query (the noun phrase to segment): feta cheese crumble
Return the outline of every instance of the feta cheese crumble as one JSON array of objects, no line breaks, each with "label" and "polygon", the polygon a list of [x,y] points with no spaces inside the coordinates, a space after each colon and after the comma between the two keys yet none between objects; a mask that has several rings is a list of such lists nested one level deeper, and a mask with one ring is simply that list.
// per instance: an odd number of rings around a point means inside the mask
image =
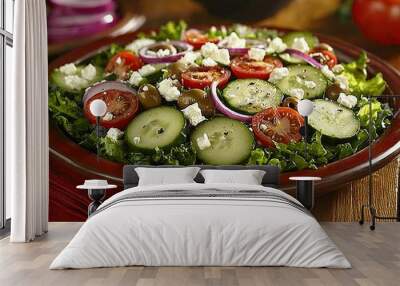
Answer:
[{"label": "feta cheese crumble", "polygon": [[143,66],[137,71],[139,72],[141,76],[146,76],[151,74],[155,72],[156,70],[156,69],[153,65],[149,64],[147,64]]},{"label": "feta cheese crumble", "polygon": [[68,75],[64,77],[64,81],[67,86],[72,89],[79,89],[87,87],[89,83],[88,82],[86,79],[84,79],[77,75]]},{"label": "feta cheese crumble", "polygon": [[144,79],[139,72],[135,71],[133,71],[128,81],[131,84],[135,86],[139,86]]},{"label": "feta cheese crumble", "polygon": [[267,125],[263,124],[260,124],[260,130],[264,132],[267,132],[268,130],[268,129]]},{"label": "feta cheese crumble", "polygon": [[198,103],[195,103],[191,105],[182,110],[183,113],[186,119],[187,118],[188,119],[191,125],[196,126],[201,122],[207,119],[202,115],[201,110],[198,105]]},{"label": "feta cheese crumble", "polygon": [[208,57],[212,58],[218,51],[218,47],[217,45],[213,43],[207,42],[207,43],[201,46],[201,52],[202,56],[206,58]]},{"label": "feta cheese crumble", "polygon": [[264,58],[266,53],[265,49],[254,47],[248,51],[248,54],[249,58],[258,61],[263,61]]},{"label": "feta cheese crumble", "polygon": [[241,38],[234,32],[233,32],[228,36],[226,37],[220,42],[222,46],[224,46],[228,48],[245,48],[246,46],[246,40]]},{"label": "feta cheese crumble", "polygon": [[156,55],[159,57],[169,56],[171,53],[172,52],[168,49],[159,49],[158,51],[157,49]]},{"label": "feta cheese crumble", "polygon": [[271,73],[268,80],[269,81],[273,83],[282,79],[288,76],[289,74],[289,72],[287,68],[285,67],[277,67],[279,68],[274,68]]},{"label": "feta cheese crumble", "polygon": [[289,93],[290,96],[296,98],[300,100],[303,99],[304,95],[304,90],[300,88],[293,88],[291,89],[290,89],[288,93]]},{"label": "feta cheese crumble", "polygon": [[196,142],[200,150],[203,150],[208,148],[211,147],[211,142],[210,142],[208,137],[206,133],[204,133],[203,136],[200,137],[196,139]]},{"label": "feta cheese crumble", "polygon": [[190,51],[188,52],[186,52],[182,58],[178,60],[178,62],[187,65],[195,65],[195,61],[202,55],[198,52],[194,52]]},{"label": "feta cheese crumble", "polygon": [[82,78],[87,79],[85,80],[91,81],[95,78],[96,74],[96,69],[92,64],[88,64],[86,67],[81,70],[81,74]]},{"label": "feta cheese crumble", "polygon": [[107,112],[103,117],[103,120],[106,121],[111,121],[113,118],[114,117],[112,113],[111,112]]},{"label": "feta cheese crumble", "polygon": [[230,55],[228,50],[226,49],[219,49],[217,54],[215,55],[213,59],[217,62],[224,65],[229,65],[230,63]]},{"label": "feta cheese crumble", "polygon": [[160,82],[158,86],[158,89],[160,93],[164,98],[167,101],[176,101],[180,95],[180,92],[176,85],[179,83],[177,80],[173,80],[169,78],[167,78]]},{"label": "feta cheese crumble", "polygon": [[275,37],[271,42],[267,48],[266,51],[268,54],[276,53],[280,53],[287,49],[287,45],[284,43],[280,37]]},{"label": "feta cheese crumble", "polygon": [[344,93],[340,93],[338,98],[337,101],[340,104],[348,108],[352,109],[357,103],[357,97],[352,95],[347,95]]},{"label": "feta cheese crumble", "polygon": [[113,141],[117,141],[123,136],[124,132],[117,128],[110,128],[107,132],[106,138],[107,137],[113,140]]},{"label": "feta cheese crumble", "polygon": [[59,68],[60,72],[66,75],[72,75],[76,73],[77,71],[77,69],[74,63],[69,63],[64,65]]},{"label": "feta cheese crumble", "polygon": [[141,141],[141,137],[140,137],[137,136],[133,138],[133,143],[136,145],[140,143]]},{"label": "feta cheese crumble", "polygon": [[307,80],[300,78],[302,77],[297,76],[296,79],[297,82],[302,85],[306,87],[307,88],[312,89],[316,87],[317,86],[315,82],[311,80]]},{"label": "feta cheese crumble", "polygon": [[205,43],[201,48],[201,53],[204,58],[210,58],[215,61],[221,64],[225,65],[229,65],[230,61],[230,57],[229,52],[227,49],[218,49],[218,46],[213,43]]},{"label": "feta cheese crumble", "polygon": [[210,58],[204,58],[202,61],[203,66],[212,67],[217,65],[217,62]]},{"label": "feta cheese crumble", "polygon": [[156,42],[155,40],[146,38],[142,38],[144,39],[138,39],[129,44],[125,47],[126,49],[132,51],[136,53],[142,48],[146,46],[150,45]]},{"label": "feta cheese crumble", "polygon": [[344,69],[343,65],[339,64],[335,65],[332,69],[333,72],[337,74],[338,74],[344,71]]},{"label": "feta cheese crumble", "polygon": [[335,74],[331,71],[327,65],[325,65],[321,68],[321,72],[325,75],[324,76],[331,80],[333,80],[335,78]]},{"label": "feta cheese crumble", "polygon": [[122,64],[122,60],[121,57],[117,57],[116,61],[114,62],[118,65],[121,65]]},{"label": "feta cheese crumble", "polygon": [[314,81],[310,80],[305,80],[304,83],[305,87],[309,88],[310,89],[314,89],[317,85]]},{"label": "feta cheese crumble", "polygon": [[295,38],[292,43],[291,48],[294,49],[298,50],[304,53],[308,53],[310,49],[308,44],[304,38],[305,37],[298,37],[300,38]]},{"label": "feta cheese crumble", "polygon": [[348,77],[346,77],[342,75],[337,75],[335,78],[335,82],[339,85],[342,90],[348,90],[349,88],[349,82],[347,78]]}]

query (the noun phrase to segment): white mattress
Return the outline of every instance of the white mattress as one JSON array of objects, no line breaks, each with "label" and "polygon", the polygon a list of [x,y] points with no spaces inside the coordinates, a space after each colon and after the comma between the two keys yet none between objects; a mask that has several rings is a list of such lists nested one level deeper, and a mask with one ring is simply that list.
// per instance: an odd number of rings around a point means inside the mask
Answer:
[{"label": "white mattress", "polygon": [[238,191],[255,190],[283,198],[289,202],[300,204],[295,199],[276,189],[259,186],[223,184],[183,184],[146,187],[135,187],[114,195],[100,206],[99,212],[87,220],[69,244],[56,258],[49,269],[108,267],[135,265],[158,266],[276,266],[350,268],[350,264],[342,253],[330,239],[312,215],[293,204],[259,198],[230,196],[224,197],[198,197],[192,196],[153,198],[155,197],[127,200],[121,198],[147,191],[187,190],[193,192]]}]

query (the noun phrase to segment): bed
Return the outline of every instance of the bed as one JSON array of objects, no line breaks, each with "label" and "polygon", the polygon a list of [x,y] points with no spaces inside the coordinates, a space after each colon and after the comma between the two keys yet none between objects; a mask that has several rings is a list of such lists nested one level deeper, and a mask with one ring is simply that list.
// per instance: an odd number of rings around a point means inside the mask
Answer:
[{"label": "bed", "polygon": [[[197,173],[193,183],[138,185],[139,177],[136,171],[139,166],[124,166],[124,182],[125,190],[107,199],[84,224],[72,240],[50,265],[50,269],[112,267],[136,265],[153,266],[273,266],[351,268],[350,264],[343,254],[330,239],[309,211],[297,200],[278,189],[279,181],[279,169],[271,166],[197,166],[203,170],[217,169],[231,172],[257,169],[265,172],[261,180],[261,185],[248,184],[204,182],[203,174]],[[167,168],[180,168],[175,165]]]}]

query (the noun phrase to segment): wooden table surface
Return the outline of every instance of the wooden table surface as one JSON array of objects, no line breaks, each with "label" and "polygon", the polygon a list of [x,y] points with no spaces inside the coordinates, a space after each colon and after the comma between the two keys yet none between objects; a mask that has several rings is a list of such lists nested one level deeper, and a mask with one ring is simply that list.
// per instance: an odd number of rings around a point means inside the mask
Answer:
[{"label": "wooden table surface", "polygon": [[[254,22],[250,24],[260,24],[280,27],[314,31],[337,37],[361,47],[377,55],[400,70],[400,46],[382,46],[374,43],[363,37],[351,20],[344,22],[340,21],[336,13],[341,1],[337,0],[293,0],[274,15],[264,20]],[[192,25],[230,23],[230,19],[222,19],[209,14],[198,2],[189,0],[180,0],[168,1],[156,0],[148,1],[144,0],[135,2],[134,8],[137,12],[146,16],[146,22],[144,27],[155,27],[169,20],[183,19]],[[314,212],[318,219],[328,221],[358,221],[360,206],[367,201],[368,178],[366,177],[339,187],[337,191],[318,198]],[[378,214],[394,216],[396,211],[396,192],[398,187],[399,167],[399,160],[395,160],[375,173],[373,177],[375,196],[374,202],[378,209]]]}]

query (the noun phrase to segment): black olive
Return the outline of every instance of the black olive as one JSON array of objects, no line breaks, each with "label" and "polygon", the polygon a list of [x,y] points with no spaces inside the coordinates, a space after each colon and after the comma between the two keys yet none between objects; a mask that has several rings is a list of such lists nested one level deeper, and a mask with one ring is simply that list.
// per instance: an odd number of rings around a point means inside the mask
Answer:
[{"label": "black olive", "polygon": [[335,101],[339,98],[340,93],[345,92],[338,84],[333,84],[329,86],[328,87],[326,90],[325,95],[328,99]]},{"label": "black olive", "polygon": [[161,97],[157,89],[157,88],[150,84],[146,84],[142,86],[141,86],[138,91],[138,97],[140,102],[144,109],[147,109],[159,106],[161,105]]},{"label": "black olive", "polygon": [[184,92],[178,97],[177,104],[180,109],[183,109],[195,103],[198,103],[198,105],[201,110],[203,115],[206,116],[213,116],[215,113],[215,108],[213,103],[209,95],[204,91],[200,89],[191,89],[189,90]]},{"label": "black olive", "polygon": [[293,97],[289,97],[285,98],[281,105],[285,107],[289,107],[293,109],[297,110],[298,99],[297,99]]}]

